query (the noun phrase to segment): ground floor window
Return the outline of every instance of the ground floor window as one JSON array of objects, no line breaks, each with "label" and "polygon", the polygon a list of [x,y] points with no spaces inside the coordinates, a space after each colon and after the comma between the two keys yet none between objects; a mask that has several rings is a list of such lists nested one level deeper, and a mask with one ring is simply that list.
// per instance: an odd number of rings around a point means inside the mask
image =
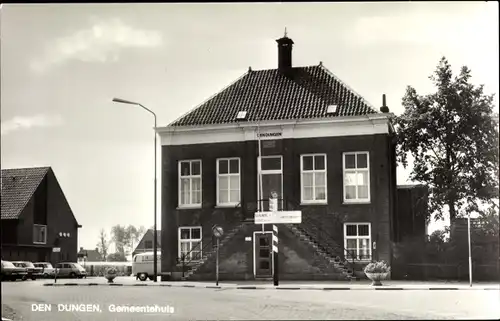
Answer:
[{"label": "ground floor window", "polygon": [[202,228],[198,226],[199,227],[179,227],[179,258],[185,257],[185,260],[190,261],[200,260],[202,256]]},{"label": "ground floor window", "polygon": [[371,223],[344,223],[344,246],[346,253],[346,259],[371,260],[372,255],[371,246]]}]

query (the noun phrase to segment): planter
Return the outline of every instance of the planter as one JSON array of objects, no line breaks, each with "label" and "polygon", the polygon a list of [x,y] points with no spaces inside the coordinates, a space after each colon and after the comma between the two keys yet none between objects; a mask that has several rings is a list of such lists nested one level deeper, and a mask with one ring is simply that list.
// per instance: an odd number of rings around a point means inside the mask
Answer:
[{"label": "planter", "polygon": [[365,271],[366,276],[372,281],[372,286],[380,286],[382,285],[381,280],[385,280],[387,278],[388,272],[382,273],[366,273]]},{"label": "planter", "polygon": [[105,274],[105,277],[108,281],[108,283],[112,283],[115,281],[113,281],[116,277],[117,276],[117,272],[114,268],[110,268],[112,269],[107,270]]}]

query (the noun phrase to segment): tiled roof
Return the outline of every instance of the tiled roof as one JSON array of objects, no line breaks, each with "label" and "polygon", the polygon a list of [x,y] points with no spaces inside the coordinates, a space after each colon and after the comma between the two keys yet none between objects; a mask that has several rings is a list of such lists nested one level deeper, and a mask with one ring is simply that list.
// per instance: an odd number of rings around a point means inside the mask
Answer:
[{"label": "tiled roof", "polygon": [[39,185],[42,180],[50,169],[50,167],[35,167],[33,168],[1,169],[1,175],[2,179],[1,184],[1,219],[17,219]]},{"label": "tiled roof", "polygon": [[[362,115],[377,113],[375,109],[321,64],[316,66],[300,67],[293,67],[287,77],[277,69],[249,71],[229,86],[169,125],[170,126],[187,126],[217,124],[233,123],[237,122],[236,116],[239,111],[247,111],[247,121],[266,120],[291,120]],[[327,109],[329,105],[337,105],[337,113],[333,115],[327,115]]]},{"label": "tiled roof", "polygon": [[76,254],[80,257],[86,256],[86,261],[91,262],[97,262],[102,261],[102,256],[100,252],[99,254],[99,251],[94,249],[92,250],[82,249]]}]

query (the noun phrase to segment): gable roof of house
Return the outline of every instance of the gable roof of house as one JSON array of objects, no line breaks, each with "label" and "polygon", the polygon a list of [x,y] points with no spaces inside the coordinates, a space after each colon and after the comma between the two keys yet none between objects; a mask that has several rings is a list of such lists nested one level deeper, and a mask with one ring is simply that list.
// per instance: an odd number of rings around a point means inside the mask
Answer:
[{"label": "gable roof of house", "polygon": [[103,261],[103,258],[100,252],[96,249],[85,249],[81,248],[79,252],[77,253],[78,257],[81,257],[86,256],[86,261],[91,262],[96,262]]},{"label": "gable roof of house", "polygon": [[31,198],[41,182],[51,168],[49,167],[35,167],[31,168],[1,169],[1,219],[18,219],[24,208]]},{"label": "gable roof of house", "polygon": [[[142,243],[145,238],[147,237],[153,239],[153,229],[148,229],[141,239],[138,243],[136,247],[133,252],[135,252],[139,247]],[[157,230],[157,244],[159,248],[161,245],[161,230]]]},{"label": "gable roof of house", "polygon": [[[230,85],[169,125],[171,127],[208,125],[238,123],[236,117],[240,111],[247,111],[246,121],[281,120],[292,120],[322,118],[330,118],[342,116],[356,116],[378,113],[375,109],[366,101],[320,63],[318,66],[294,67],[286,74],[277,69],[249,71]],[[337,111],[332,114],[327,114],[329,105],[337,105]]]}]

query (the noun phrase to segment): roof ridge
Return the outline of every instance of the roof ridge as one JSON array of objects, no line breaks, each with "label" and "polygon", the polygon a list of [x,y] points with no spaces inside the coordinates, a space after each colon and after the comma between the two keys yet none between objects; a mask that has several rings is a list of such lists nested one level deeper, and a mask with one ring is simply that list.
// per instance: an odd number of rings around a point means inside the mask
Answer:
[{"label": "roof ridge", "polygon": [[336,80],[342,85],[344,86],[356,96],[364,103],[375,112],[378,113],[374,106],[344,81],[343,81],[337,76],[322,64],[314,66],[322,69]]},{"label": "roof ridge", "polygon": [[247,70],[247,72],[246,72],[235,80],[230,83],[220,90],[216,92],[205,100],[189,110],[168,124],[167,127],[171,127],[170,126],[174,127],[173,125],[183,118],[189,114],[193,112],[199,107],[203,106],[204,104],[223,92],[243,78],[248,75],[257,71],[251,70],[253,71]]},{"label": "roof ridge", "polygon": [[47,170],[51,168],[51,166],[35,166],[31,167],[20,167],[14,168],[2,168],[1,171],[5,171],[22,170],[39,169],[47,169]]}]

